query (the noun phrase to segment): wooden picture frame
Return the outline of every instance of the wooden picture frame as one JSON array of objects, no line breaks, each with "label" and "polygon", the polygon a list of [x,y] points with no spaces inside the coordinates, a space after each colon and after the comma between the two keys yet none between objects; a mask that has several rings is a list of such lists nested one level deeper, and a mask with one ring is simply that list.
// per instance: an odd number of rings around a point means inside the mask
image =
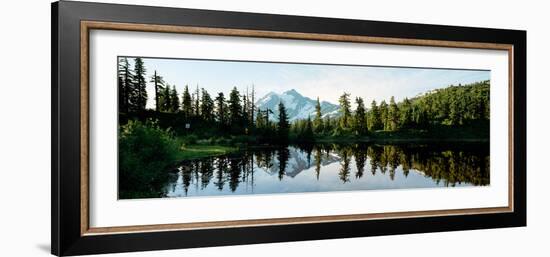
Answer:
[{"label": "wooden picture frame", "polygon": [[[52,4],[52,250],[53,255],[72,255],[230,245],[353,237],[522,226],[526,225],[526,31],[352,20],[184,9],[61,1]],[[226,221],[214,221],[156,225],[122,226],[94,228],[89,226],[89,85],[89,32],[94,29],[148,32],[174,33],[262,38],[273,38],[324,41],[482,49],[496,49],[508,51],[509,61],[509,96],[508,207],[477,208],[425,211],[357,214]]]}]

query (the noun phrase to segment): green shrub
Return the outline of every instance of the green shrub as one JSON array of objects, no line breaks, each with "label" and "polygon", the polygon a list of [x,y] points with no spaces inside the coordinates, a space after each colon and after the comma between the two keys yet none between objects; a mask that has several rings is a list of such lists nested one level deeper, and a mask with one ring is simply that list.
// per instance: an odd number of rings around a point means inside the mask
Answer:
[{"label": "green shrub", "polygon": [[160,188],[169,175],[166,168],[176,160],[179,145],[170,129],[163,129],[159,127],[156,121],[147,120],[145,123],[138,121],[129,120],[127,124],[120,127],[119,136],[119,198],[125,198],[148,197],[158,196]]},{"label": "green shrub", "polygon": [[192,145],[197,144],[197,143],[199,140],[198,136],[193,134],[192,135],[188,135],[182,138],[185,145]]}]

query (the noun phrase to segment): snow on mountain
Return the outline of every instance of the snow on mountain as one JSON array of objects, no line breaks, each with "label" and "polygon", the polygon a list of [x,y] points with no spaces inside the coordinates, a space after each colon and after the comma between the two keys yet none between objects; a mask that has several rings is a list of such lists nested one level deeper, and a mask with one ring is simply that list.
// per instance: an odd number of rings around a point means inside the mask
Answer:
[{"label": "snow on mountain", "polygon": [[[289,157],[286,164],[285,169],[285,176],[291,177],[293,178],[303,171],[309,169],[314,166],[314,158],[312,154],[309,158],[306,152],[294,147],[289,147]],[[279,174],[280,164],[276,154],[270,164],[270,168],[258,168],[264,171],[271,175],[275,175]],[[321,166],[326,166],[335,162],[339,162],[341,159],[338,155],[332,154],[327,155],[323,153],[321,157]]]},{"label": "snow on mountain", "polygon": [[[278,116],[278,105],[281,101],[285,106],[290,121],[301,119],[306,119],[309,117],[313,119],[315,115],[316,100],[303,96],[295,90],[293,89],[280,94],[274,92],[270,92],[256,102],[256,106],[261,110],[271,109],[274,113],[270,115],[270,120],[276,121]],[[322,100],[321,105],[321,112],[323,117],[332,117],[338,115],[339,106]]]}]

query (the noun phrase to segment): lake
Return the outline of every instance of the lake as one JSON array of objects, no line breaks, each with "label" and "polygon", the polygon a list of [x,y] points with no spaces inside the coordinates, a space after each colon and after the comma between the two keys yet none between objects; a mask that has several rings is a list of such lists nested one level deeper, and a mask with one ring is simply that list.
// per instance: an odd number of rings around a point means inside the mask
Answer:
[{"label": "lake", "polygon": [[424,145],[334,144],[298,145],[275,148],[254,148],[227,155],[181,162],[171,170],[170,178],[159,193],[164,197],[180,197],[234,195],[319,192],[421,188],[478,186],[486,186],[490,184],[489,171],[489,147],[487,143],[479,144],[471,143],[466,144],[438,145],[430,144]]}]

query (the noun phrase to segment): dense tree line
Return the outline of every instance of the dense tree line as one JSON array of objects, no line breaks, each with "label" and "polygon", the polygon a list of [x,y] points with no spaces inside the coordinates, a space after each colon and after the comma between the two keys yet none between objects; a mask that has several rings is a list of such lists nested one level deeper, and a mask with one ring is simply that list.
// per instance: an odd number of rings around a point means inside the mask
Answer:
[{"label": "dense tree line", "polygon": [[312,123],[310,119],[294,121],[291,132],[296,134],[298,138],[309,138],[316,134],[321,135],[340,135],[345,134],[364,135],[376,131],[394,131],[410,129],[426,129],[435,125],[461,126],[477,122],[489,121],[490,112],[489,95],[490,84],[489,80],[465,85],[451,86],[442,89],[438,89],[410,99],[406,98],[398,103],[391,97],[389,103],[383,100],[379,104],[373,100],[369,109],[366,109],[364,101],[361,97],[355,97],[355,111],[351,107],[351,96],[347,93],[342,94],[339,99],[340,112],[338,117],[322,117],[322,112],[319,100],[317,102],[315,116]]},{"label": "dense tree line", "polygon": [[[227,97],[222,91],[213,96],[206,90],[197,86],[193,89],[186,85],[180,97],[175,86],[169,84],[155,70],[149,81],[154,85],[155,112],[175,113],[187,124],[194,128],[214,128],[227,134],[238,135],[251,135],[284,143],[291,137],[293,141],[313,141],[316,136],[365,135],[377,131],[394,131],[414,129],[426,129],[436,125],[460,126],[480,121],[489,121],[489,80],[465,85],[458,85],[432,91],[410,99],[406,98],[398,103],[392,95],[388,103],[384,100],[379,103],[373,100],[368,108],[362,97],[357,95],[354,99],[349,93],[343,93],[338,100],[340,108],[338,117],[323,117],[319,97],[317,100],[314,117],[290,122],[285,105],[281,102],[278,106],[278,116],[274,119],[269,115],[274,115],[273,110],[256,108],[254,86],[242,93],[234,86]],[[127,58],[119,58],[118,69],[119,108],[122,113],[132,113],[145,111],[148,96],[146,89],[145,66],[142,58],[135,58],[132,69]]]},{"label": "dense tree line", "polygon": [[[290,124],[284,104],[280,102],[277,122],[272,122],[270,116],[274,111],[269,109],[263,110],[256,107],[254,86],[243,94],[235,87],[230,91],[227,97],[222,91],[213,96],[206,90],[197,86],[193,91],[187,84],[180,97],[175,86],[169,84],[155,70],[149,81],[154,85],[155,112],[172,113],[179,115],[182,120],[191,127],[190,132],[197,128],[214,127],[221,131],[235,135],[255,135],[261,138],[275,140],[279,142],[287,142]],[[134,58],[134,70],[130,68],[128,58],[119,58],[119,77],[118,81],[119,91],[119,110],[123,113],[137,113],[145,111],[145,105],[147,98],[145,87],[145,67],[141,58]]]}]

